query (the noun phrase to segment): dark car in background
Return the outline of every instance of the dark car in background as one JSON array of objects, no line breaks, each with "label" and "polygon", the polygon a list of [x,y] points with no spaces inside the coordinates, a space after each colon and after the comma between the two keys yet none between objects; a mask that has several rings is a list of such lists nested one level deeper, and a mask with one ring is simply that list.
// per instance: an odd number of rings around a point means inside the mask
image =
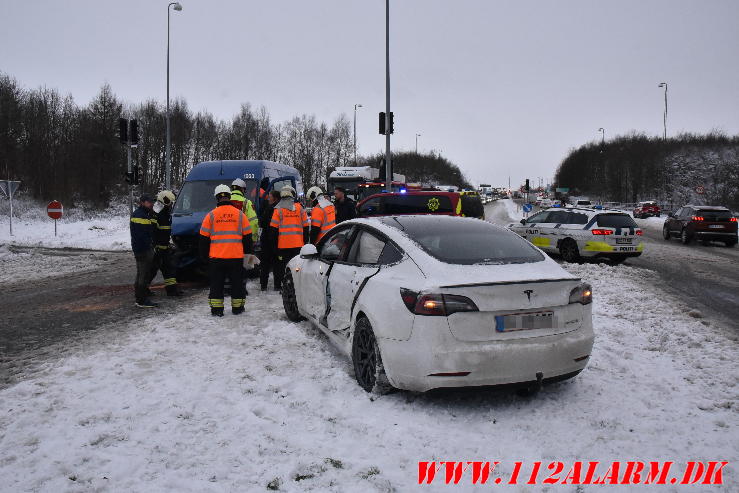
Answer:
[{"label": "dark car in background", "polygon": [[462,194],[455,192],[433,191],[408,191],[404,192],[380,193],[368,197],[357,204],[357,217],[370,217],[394,215],[416,215],[423,214],[461,216],[480,218],[484,217],[482,202],[477,194],[473,195]]},{"label": "dark car in background", "polygon": [[633,217],[638,218],[656,217],[660,217],[661,211],[659,205],[654,201],[646,201],[642,202],[639,202],[633,211]]},{"label": "dark car in background", "polygon": [[683,244],[688,244],[695,239],[699,240],[706,244],[711,241],[719,241],[725,243],[727,247],[733,247],[737,242],[737,219],[728,208],[720,206],[705,206],[687,205],[670,214],[663,225],[663,238],[668,241],[671,237],[679,238]]}]

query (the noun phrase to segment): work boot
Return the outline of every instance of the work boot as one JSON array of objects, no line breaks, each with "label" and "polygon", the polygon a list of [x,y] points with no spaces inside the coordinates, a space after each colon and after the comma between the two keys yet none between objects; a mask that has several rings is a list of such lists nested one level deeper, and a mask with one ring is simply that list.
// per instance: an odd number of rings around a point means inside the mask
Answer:
[{"label": "work boot", "polygon": [[158,304],[153,302],[150,299],[146,298],[148,299],[141,300],[137,300],[136,302],[136,306],[140,308],[154,308],[158,306]]},{"label": "work boot", "polygon": [[232,314],[234,315],[238,315],[244,313],[245,309],[243,306],[241,307],[233,307],[232,310]]},{"label": "work boot", "polygon": [[175,285],[165,286],[165,288],[167,296],[171,296],[178,297],[183,295],[183,292]]},{"label": "work boot", "polygon": [[211,309],[211,315],[214,316],[223,317],[224,315],[224,310],[222,307],[218,308],[214,307],[212,308]]}]

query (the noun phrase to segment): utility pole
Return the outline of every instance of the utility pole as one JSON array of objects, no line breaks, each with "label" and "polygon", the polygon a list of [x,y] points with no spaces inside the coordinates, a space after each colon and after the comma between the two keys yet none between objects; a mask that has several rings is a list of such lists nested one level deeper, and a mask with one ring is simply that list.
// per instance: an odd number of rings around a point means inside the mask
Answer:
[{"label": "utility pole", "polygon": [[354,155],[354,159],[355,167],[357,164],[357,138],[356,134],[357,122],[357,108],[361,108],[363,104],[354,104],[354,118],[353,139]]},{"label": "utility pole", "polygon": [[415,136],[415,153],[418,154],[418,137],[422,135],[418,133],[416,133]]},{"label": "utility pole", "polygon": [[666,140],[667,136],[667,129],[666,125],[667,113],[667,96],[668,84],[665,82],[663,82],[658,85],[658,87],[664,87],[664,103],[663,124],[664,128],[663,133],[663,139]]},{"label": "utility pole", "polygon": [[390,148],[391,144],[390,131],[391,127],[390,92],[390,68],[389,27],[390,23],[389,18],[389,0],[386,0],[386,100],[385,123],[386,134],[385,165],[385,172],[386,190],[391,193],[392,189],[393,169],[391,158],[391,152]]},{"label": "utility pole", "polygon": [[170,76],[170,7],[174,6],[174,10],[178,11],[182,11],[182,5],[178,2],[170,2],[168,6],[167,39],[167,52],[166,91],[166,126],[165,173],[165,189],[171,189],[171,143],[170,120],[170,83],[169,85]]},{"label": "utility pole", "polygon": [[602,148],[604,146],[604,142],[605,130],[603,127],[601,127],[597,130],[602,134],[601,144]]}]

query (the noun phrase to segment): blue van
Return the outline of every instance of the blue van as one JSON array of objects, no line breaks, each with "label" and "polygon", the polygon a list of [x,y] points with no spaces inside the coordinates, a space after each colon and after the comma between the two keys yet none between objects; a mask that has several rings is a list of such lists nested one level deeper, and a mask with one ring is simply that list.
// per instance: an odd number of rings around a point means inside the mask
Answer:
[{"label": "blue van", "polygon": [[178,268],[184,268],[196,266],[198,262],[197,254],[199,230],[206,213],[212,210],[216,205],[214,194],[215,187],[221,184],[230,185],[235,178],[242,178],[247,184],[246,197],[252,201],[258,214],[264,204],[258,199],[260,187],[268,193],[272,190],[279,190],[288,184],[296,189],[299,198],[303,196],[303,189],[300,175],[296,169],[284,164],[261,160],[224,160],[198,163],[190,171],[178,194],[173,210],[172,227],[172,239],[178,250]]}]

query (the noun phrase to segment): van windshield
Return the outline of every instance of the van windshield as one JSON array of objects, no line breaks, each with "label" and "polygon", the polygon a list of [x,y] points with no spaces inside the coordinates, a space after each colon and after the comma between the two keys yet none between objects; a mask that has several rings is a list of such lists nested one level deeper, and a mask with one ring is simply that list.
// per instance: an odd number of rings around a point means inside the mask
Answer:
[{"label": "van windshield", "polygon": [[[230,186],[232,179],[193,181],[185,182],[176,201],[173,211],[174,214],[187,214],[211,211],[216,205],[214,194],[215,187],[222,184]],[[246,197],[254,202],[256,196],[257,182],[253,180],[245,180],[247,185]]]}]

